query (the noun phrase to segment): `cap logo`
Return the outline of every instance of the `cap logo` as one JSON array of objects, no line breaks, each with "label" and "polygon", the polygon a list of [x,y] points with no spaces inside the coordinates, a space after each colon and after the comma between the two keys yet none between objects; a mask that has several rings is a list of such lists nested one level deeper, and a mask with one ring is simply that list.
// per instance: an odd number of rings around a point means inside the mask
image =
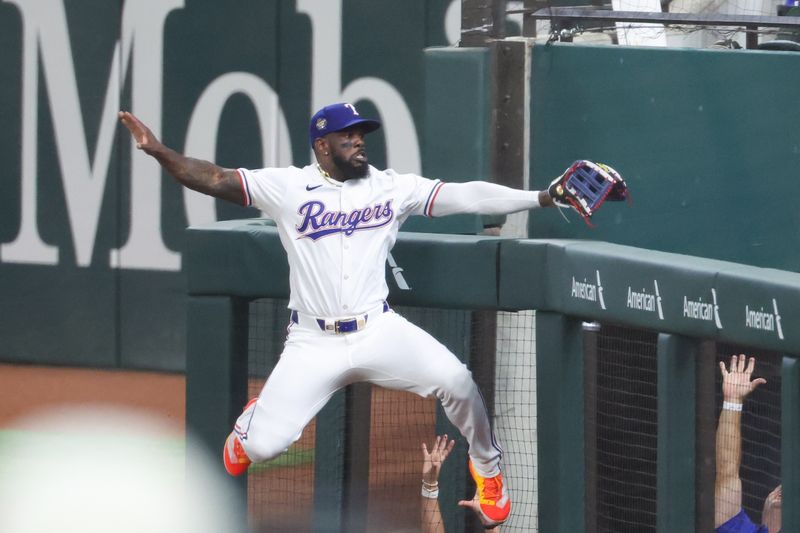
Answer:
[{"label": "cap logo", "polygon": [[359,113],[358,113],[353,105],[349,103],[344,104],[344,106],[352,111],[353,115],[359,116]]},{"label": "cap logo", "polygon": [[327,120],[324,118],[318,118],[315,125],[318,130],[324,130],[327,125]]}]

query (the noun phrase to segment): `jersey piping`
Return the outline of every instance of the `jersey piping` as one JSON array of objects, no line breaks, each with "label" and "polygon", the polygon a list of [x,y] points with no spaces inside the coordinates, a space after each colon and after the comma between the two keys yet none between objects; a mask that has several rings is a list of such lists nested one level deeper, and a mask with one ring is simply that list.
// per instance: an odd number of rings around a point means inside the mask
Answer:
[{"label": "jersey piping", "polygon": [[252,195],[249,189],[249,185],[243,173],[240,169],[236,169],[237,173],[239,177],[244,199],[243,204],[244,206],[248,207],[252,206]]},{"label": "jersey piping", "polygon": [[423,212],[426,217],[433,217],[432,212],[433,206],[436,198],[441,188],[445,184],[442,182],[438,182],[431,190],[425,205]]}]

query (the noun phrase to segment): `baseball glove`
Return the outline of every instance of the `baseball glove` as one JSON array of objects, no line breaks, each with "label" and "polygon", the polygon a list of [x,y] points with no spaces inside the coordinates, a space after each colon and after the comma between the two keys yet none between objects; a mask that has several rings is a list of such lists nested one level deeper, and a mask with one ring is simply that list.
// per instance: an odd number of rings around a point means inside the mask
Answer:
[{"label": "baseball glove", "polygon": [[619,201],[628,199],[628,189],[626,183],[617,171],[607,165],[586,160],[577,160],[562,175],[554,179],[548,188],[548,192],[556,205],[560,207],[569,207],[578,212],[586,223],[591,226],[589,219],[601,206],[606,200]]}]

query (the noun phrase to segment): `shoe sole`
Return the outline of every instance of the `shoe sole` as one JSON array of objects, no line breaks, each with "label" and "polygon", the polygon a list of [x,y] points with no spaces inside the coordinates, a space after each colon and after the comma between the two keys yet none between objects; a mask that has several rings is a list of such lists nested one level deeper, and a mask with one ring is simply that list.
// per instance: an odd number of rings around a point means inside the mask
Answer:
[{"label": "shoe sole", "polygon": [[229,458],[228,448],[231,440],[236,438],[232,432],[226,440],[223,450],[223,462],[226,472],[230,475],[236,477],[240,476],[246,472],[251,463],[249,462],[245,463],[231,462]]}]

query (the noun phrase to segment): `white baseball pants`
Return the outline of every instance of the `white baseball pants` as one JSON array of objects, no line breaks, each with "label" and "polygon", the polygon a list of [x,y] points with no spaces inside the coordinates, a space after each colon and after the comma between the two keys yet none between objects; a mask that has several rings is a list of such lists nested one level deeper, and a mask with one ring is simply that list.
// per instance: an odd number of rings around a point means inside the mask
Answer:
[{"label": "white baseball pants", "polygon": [[330,334],[310,325],[291,324],[283,353],[260,393],[258,401],[239,416],[235,429],[249,458],[254,462],[262,462],[278,456],[300,437],[303,430],[337,390],[355,382],[367,382],[387,388],[412,392],[424,397],[434,396],[439,399],[448,418],[458,428],[469,444],[469,454],[478,473],[487,477],[498,475],[502,451],[492,433],[484,402],[469,370],[455,355],[429,334],[396,313],[391,311],[370,317],[368,326],[359,331],[343,334]]}]

